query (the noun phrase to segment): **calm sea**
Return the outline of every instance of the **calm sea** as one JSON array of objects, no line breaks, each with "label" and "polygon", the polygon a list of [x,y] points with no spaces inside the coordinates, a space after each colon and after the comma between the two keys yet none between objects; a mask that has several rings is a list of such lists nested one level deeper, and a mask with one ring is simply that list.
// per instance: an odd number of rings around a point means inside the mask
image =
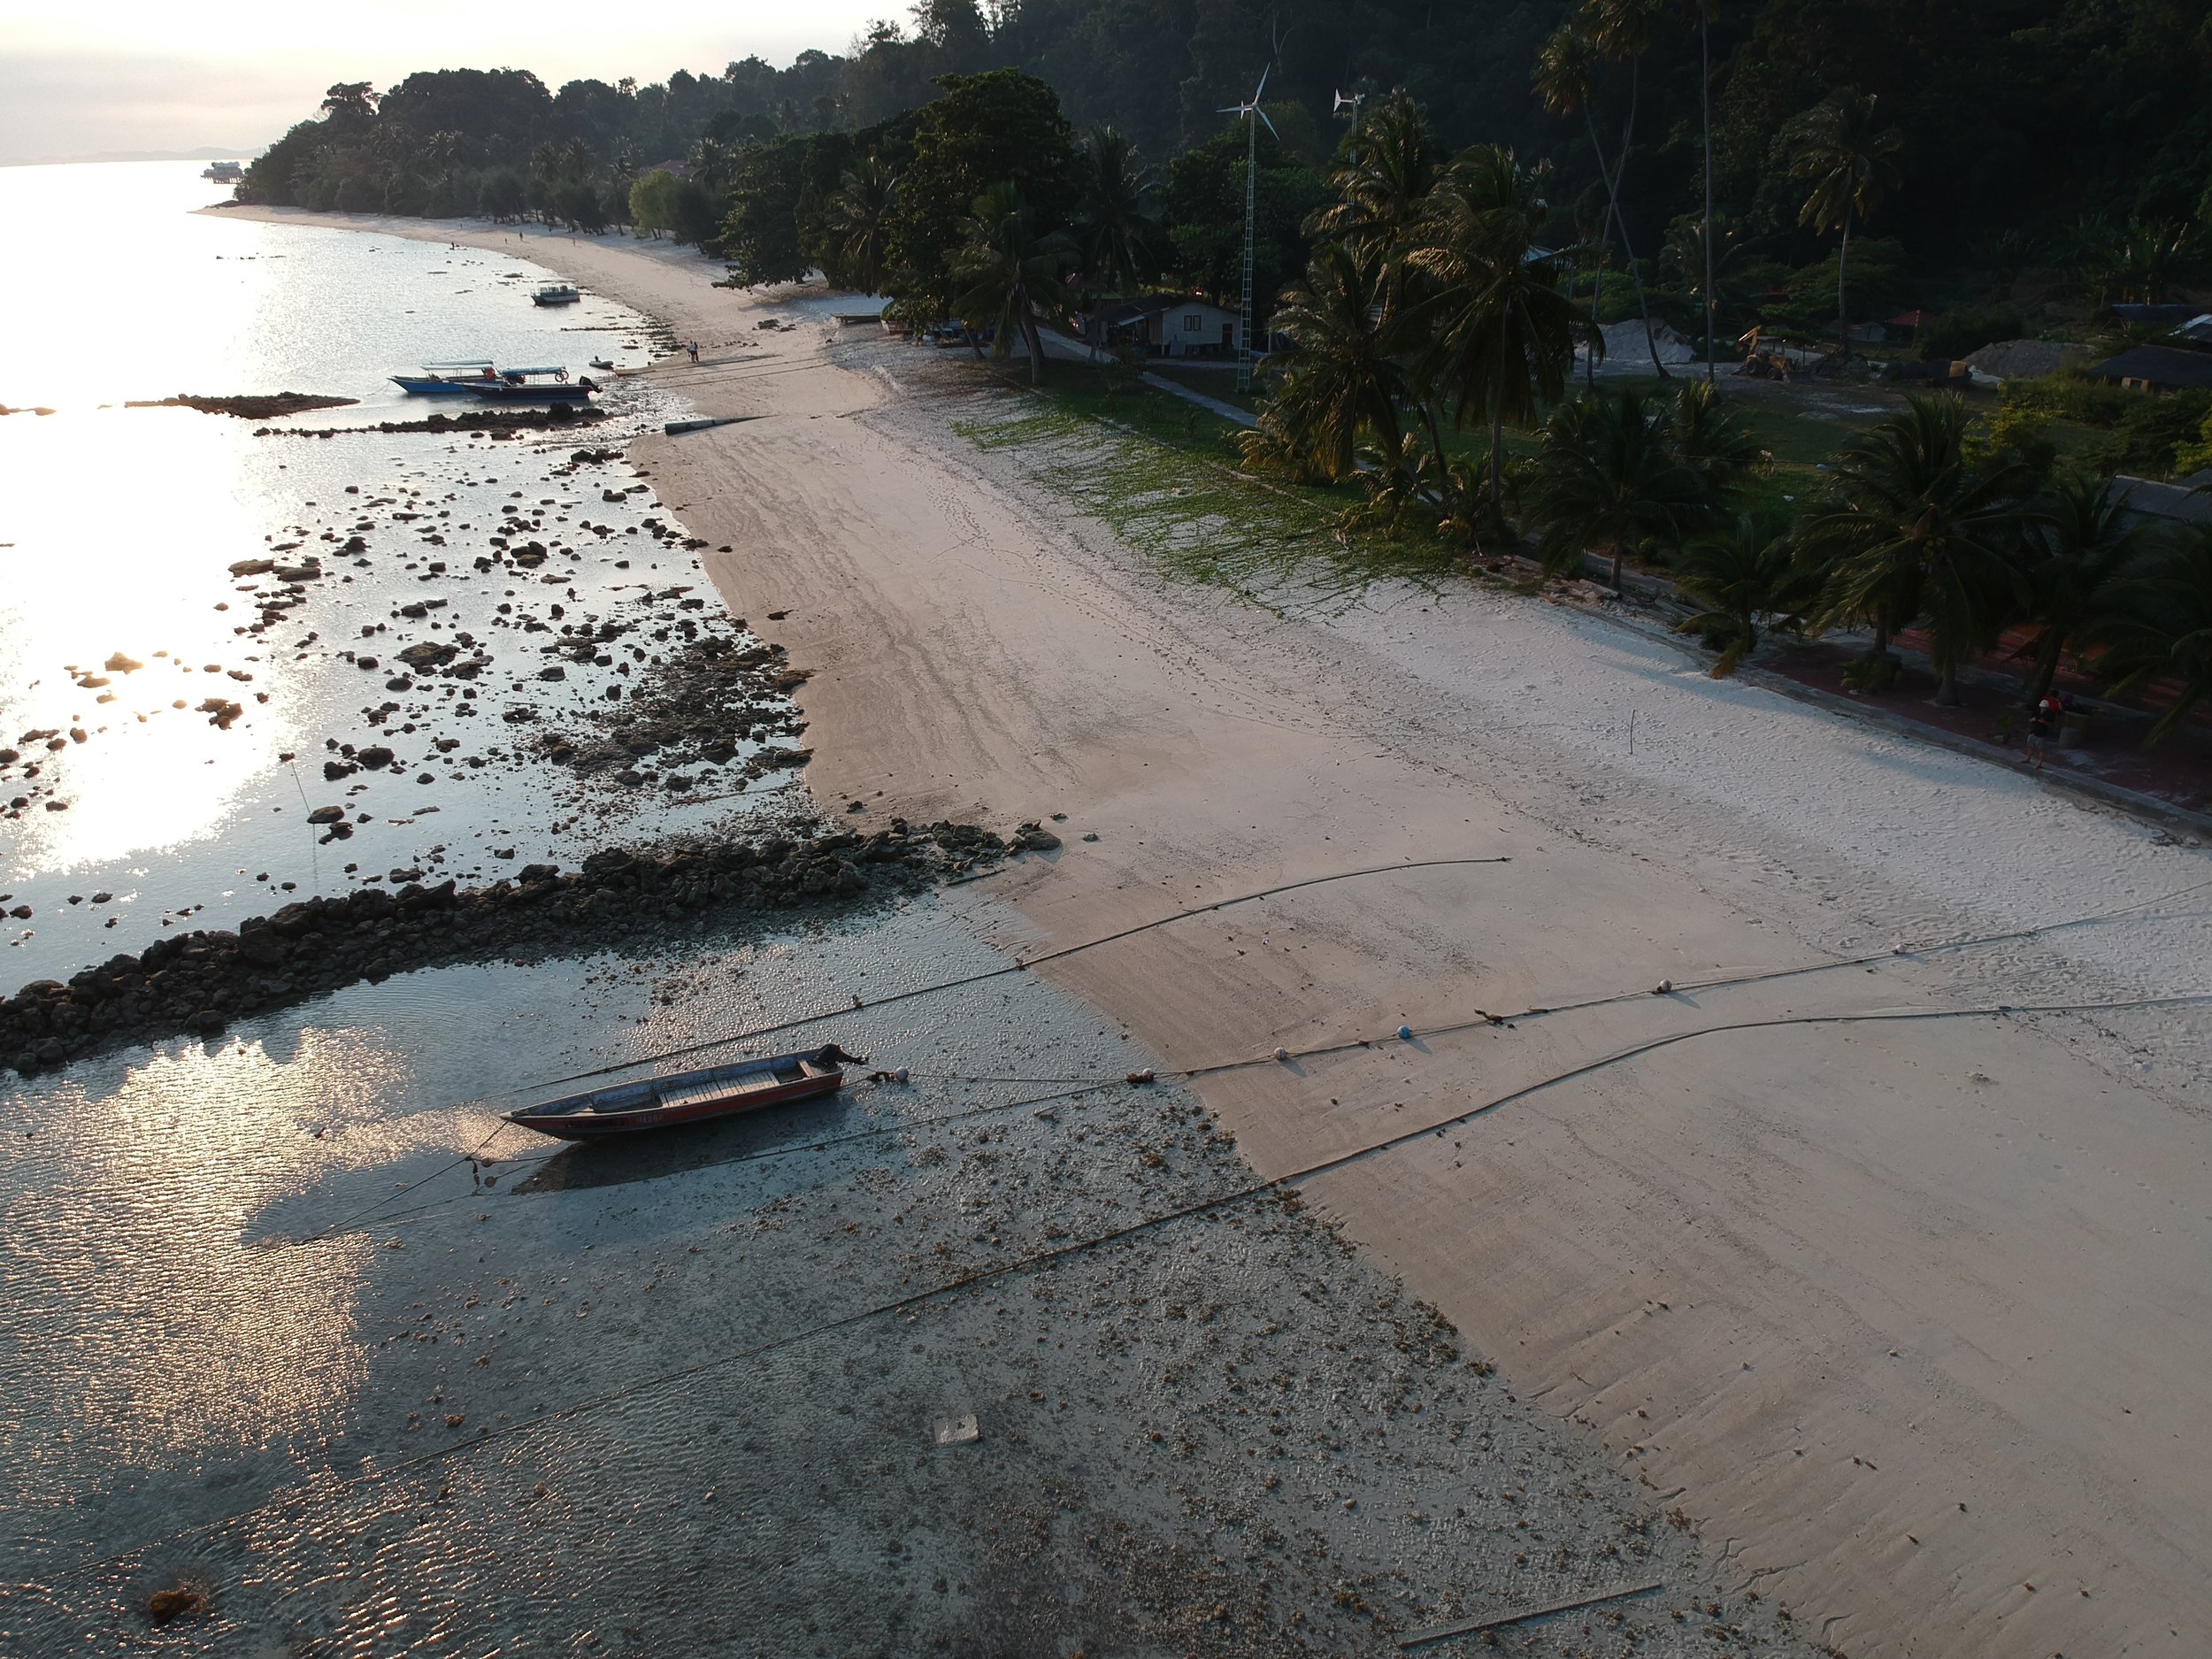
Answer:
[{"label": "calm sea", "polygon": [[[0,370],[0,988],[69,973],[172,927],[227,926],[306,893],[335,891],[417,867],[462,879],[497,874],[491,854],[572,864],[596,845],[725,821],[739,810],[649,799],[580,803],[495,718],[518,680],[548,719],[583,710],[603,690],[587,667],[561,686],[541,686],[525,620],[599,618],[659,584],[705,586],[695,557],[650,534],[661,510],[647,483],[620,463],[567,469],[578,443],[612,448],[685,410],[648,381],[609,382],[610,419],[585,436],[534,434],[529,440],[348,431],[327,440],[261,433],[262,426],[360,427],[431,412],[387,378],[433,360],[492,359],[511,366],[641,365],[657,352],[650,320],[595,295],[568,309],[536,308],[528,296],[552,273],[518,257],[357,232],[252,222],[191,211],[223,193],[188,163],[0,169],[0,217],[19,230],[0,270],[0,312],[14,321]],[[346,655],[380,624],[377,649],[472,631],[495,657],[481,702],[451,686],[397,700]],[[518,514],[557,549],[558,590],[516,592],[470,567]],[[357,404],[267,423],[136,402],[288,391],[353,398]],[[232,576],[234,562],[321,557],[328,574],[301,586],[280,624],[250,631],[280,579]],[[405,764],[326,789],[319,765],[334,742],[394,747]],[[355,833],[333,846],[306,824],[311,810],[343,803]],[[335,555],[357,534],[368,543],[364,560]],[[409,602],[433,605],[427,622],[396,614]],[[240,710],[227,724],[202,708],[211,700]]]}]

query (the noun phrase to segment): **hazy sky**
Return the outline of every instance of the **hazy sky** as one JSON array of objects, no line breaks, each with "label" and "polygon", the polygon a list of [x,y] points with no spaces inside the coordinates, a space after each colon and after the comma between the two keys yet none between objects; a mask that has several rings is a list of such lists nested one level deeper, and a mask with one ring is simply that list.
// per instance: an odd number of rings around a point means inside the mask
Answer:
[{"label": "hazy sky", "polygon": [[757,54],[780,66],[806,47],[841,51],[871,16],[904,16],[905,0],[656,0],[635,7],[580,0],[0,0],[0,162],[109,151],[265,144],[316,109],[325,88],[339,81],[373,80],[380,88],[417,69],[511,66],[533,70],[551,87],[583,75],[657,81],[677,67],[716,73],[730,60]]}]

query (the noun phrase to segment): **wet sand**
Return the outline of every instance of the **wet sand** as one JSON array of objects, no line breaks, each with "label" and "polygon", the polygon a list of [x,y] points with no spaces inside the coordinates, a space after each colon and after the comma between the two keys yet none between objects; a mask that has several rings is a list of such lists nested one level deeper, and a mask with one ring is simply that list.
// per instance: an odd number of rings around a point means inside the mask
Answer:
[{"label": "wet sand", "polygon": [[[1956,1015],[2208,992],[2201,850],[1993,770],[1703,676],[1665,643],[1471,587],[1377,586],[1354,603],[1260,608],[1216,589],[1171,585],[1058,493],[1071,471],[1115,465],[1104,434],[980,449],[964,434],[1024,413],[1026,401],[942,356],[835,333],[788,299],[716,291],[703,262],[595,241],[530,237],[528,253],[699,338],[706,365],[659,371],[704,411],[761,419],[637,449],[689,528],[733,552],[706,561],[724,595],[814,672],[803,693],[817,797],[987,822],[1066,811],[1067,855],[987,884],[1010,907],[1003,942],[1059,945],[1279,883],[1424,859],[1511,857],[1342,881],[1150,932],[1050,970],[1179,1069],[1256,1059],[1196,1088],[1262,1176],[1294,1171],[1427,1125],[1445,1130],[1305,1182],[1306,1197],[1501,1363],[1501,1377],[1693,1524],[1746,1586],[1793,1608],[1799,1629],[1845,1653],[2188,1652],[2211,1640],[2212,1440],[2201,1432],[2200,1379],[2212,1356],[2203,1009]],[[1377,1046],[1278,1066],[1265,1055],[1365,1038]]]},{"label": "wet sand", "polygon": [[[1003,963],[979,937],[1011,921],[971,891],[885,918],[611,958],[423,971],[242,1025],[230,1041],[84,1063],[14,1094],[4,1193],[18,1290],[0,1317],[0,1544],[9,1561],[0,1646],[13,1653],[549,1653],[794,1655],[1388,1654],[1405,1633],[1598,1596],[1571,1617],[1505,1627],[1502,1651],[1535,1655],[1800,1651],[1773,1602],[1745,1595],[1648,1494],[1563,1433],[1473,1348],[1294,1203],[1266,1192],[1186,1091],[1124,1083],[1141,1048],[1040,978],[1002,979],[810,1027],[911,1077],[649,1145],[557,1149],[493,1116],[568,1073]],[[165,1590],[206,1601],[157,1629],[146,1609]]]}]

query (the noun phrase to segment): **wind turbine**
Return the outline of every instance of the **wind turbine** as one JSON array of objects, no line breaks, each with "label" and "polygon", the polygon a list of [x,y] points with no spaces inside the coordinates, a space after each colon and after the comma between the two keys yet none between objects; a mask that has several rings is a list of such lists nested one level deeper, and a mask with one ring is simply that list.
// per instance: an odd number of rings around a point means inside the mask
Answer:
[{"label": "wind turbine", "polygon": [[1248,130],[1246,221],[1243,252],[1237,390],[1248,393],[1252,384],[1252,341],[1256,216],[1256,136],[1259,123],[1265,123],[1271,135],[1280,139],[1259,104],[1271,64],[1263,71],[1252,98],[1235,106],[1227,106],[1216,112],[1234,114],[1249,121]]},{"label": "wind turbine", "polygon": [[1337,116],[1343,116],[1348,110],[1354,129],[1357,127],[1361,108],[1367,95],[1363,93],[1348,95],[1339,90],[1334,93],[1333,113]]}]

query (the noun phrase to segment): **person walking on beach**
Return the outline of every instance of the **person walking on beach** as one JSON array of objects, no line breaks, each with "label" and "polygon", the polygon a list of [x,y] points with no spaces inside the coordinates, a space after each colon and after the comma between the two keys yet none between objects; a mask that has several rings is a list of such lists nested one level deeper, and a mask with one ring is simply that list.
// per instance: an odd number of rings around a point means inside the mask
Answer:
[{"label": "person walking on beach", "polygon": [[699,346],[697,342],[695,340],[688,342],[687,348],[690,360],[692,364],[696,365],[699,361]]},{"label": "person walking on beach", "polygon": [[2055,693],[2047,693],[2036,704],[2031,713],[2026,730],[2026,763],[2039,771],[2044,767],[2047,753],[2047,748],[2064,709]]}]

